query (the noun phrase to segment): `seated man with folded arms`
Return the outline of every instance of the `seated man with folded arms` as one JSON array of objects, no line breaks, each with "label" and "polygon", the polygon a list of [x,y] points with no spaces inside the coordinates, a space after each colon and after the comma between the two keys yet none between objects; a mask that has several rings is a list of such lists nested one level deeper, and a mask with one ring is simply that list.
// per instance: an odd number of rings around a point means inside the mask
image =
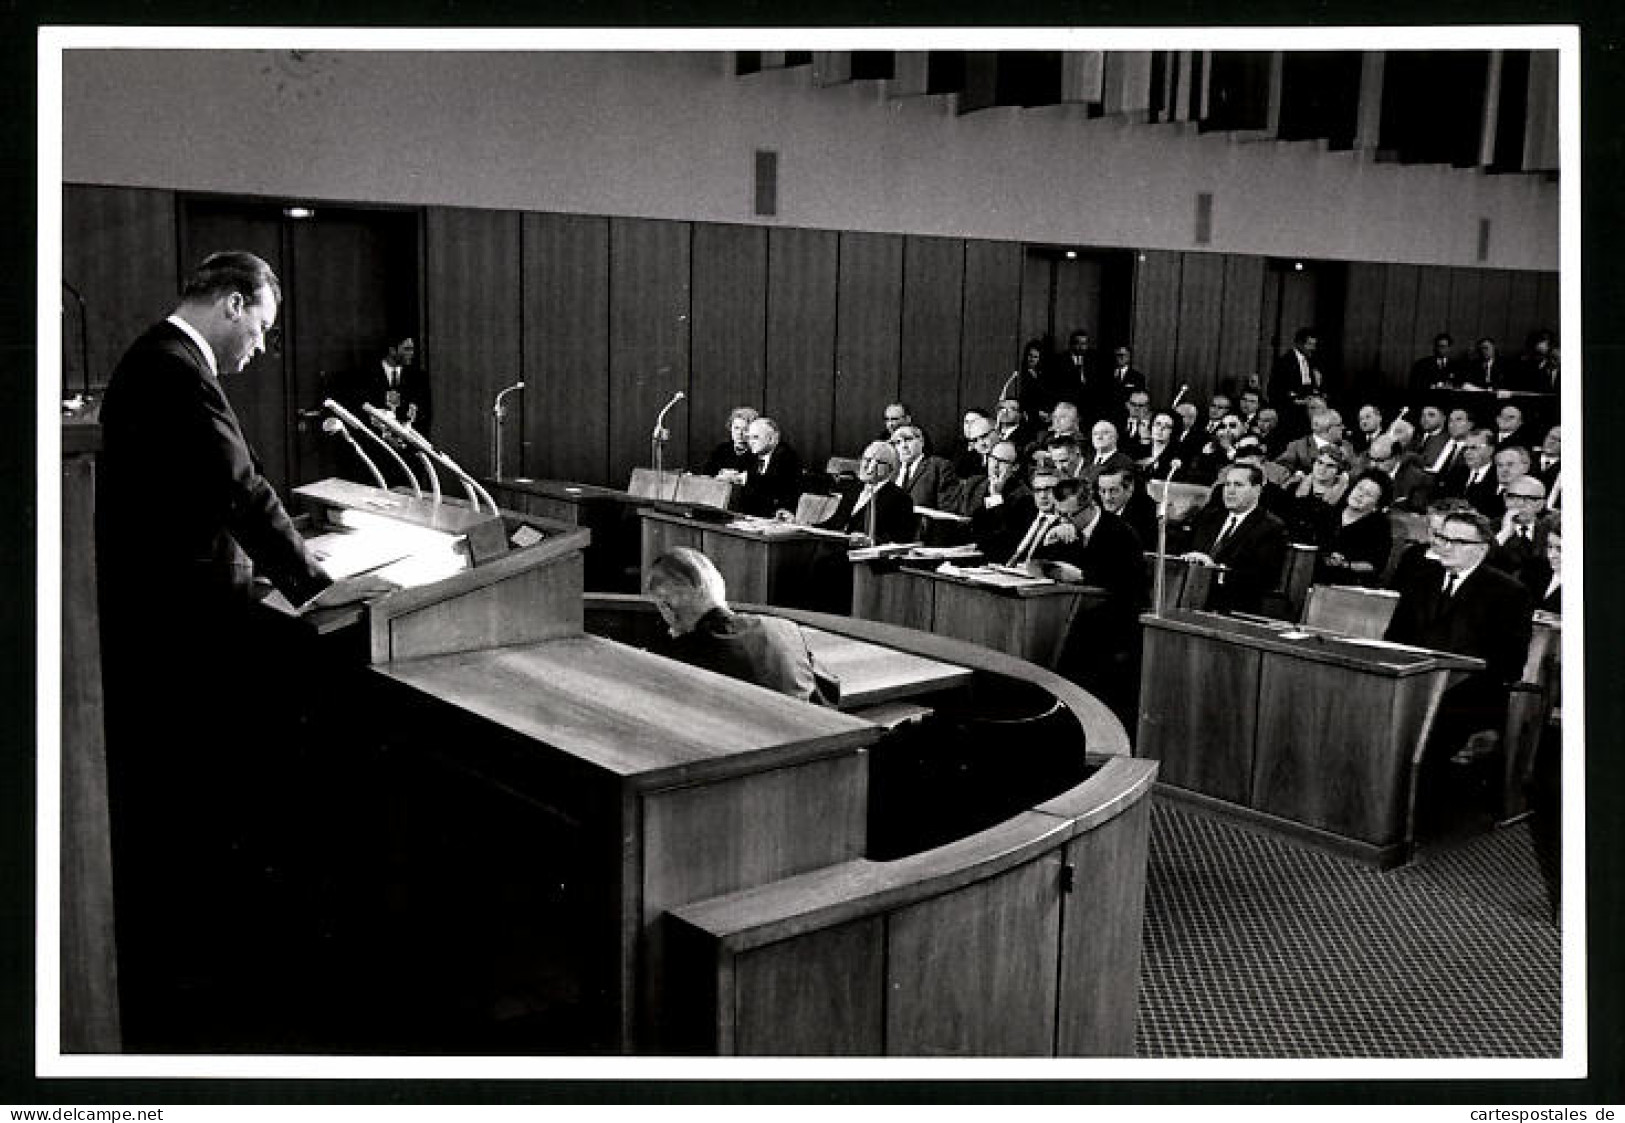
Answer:
[{"label": "seated man with folded arms", "polygon": [[1515,576],[1520,575],[1530,563],[1544,558],[1551,513],[1546,510],[1546,487],[1538,478],[1532,475],[1524,475],[1510,480],[1502,497],[1506,504],[1506,510],[1496,530],[1495,541],[1487,563]]},{"label": "seated man with folded arms", "polygon": [[825,703],[814,674],[811,655],[797,623],[782,618],[735,612],[727,605],[725,581],[707,556],[691,548],[678,548],[656,559],[650,568],[647,591],[670,630],[668,640],[654,648],[659,654],[806,701]]},{"label": "seated man with folded arms", "polygon": [[986,456],[988,450],[996,439],[996,430],[991,417],[986,411],[974,407],[966,411],[962,425],[963,445],[952,461],[956,474],[963,481],[972,477],[986,474]]},{"label": "seated man with folded arms", "polygon": [[1261,612],[1265,595],[1279,588],[1288,547],[1286,524],[1260,506],[1265,481],[1263,470],[1257,464],[1245,463],[1228,467],[1222,475],[1223,510],[1205,510],[1196,522],[1191,541],[1192,549],[1181,556],[1189,564],[1227,567],[1214,583],[1206,607],[1216,611]]},{"label": "seated man with folded arms", "polygon": [[758,418],[757,410],[747,406],[739,406],[730,412],[728,426],[729,438],[714,448],[702,466],[699,474],[710,476],[740,485],[744,484],[752,456],[747,436],[750,423]]}]

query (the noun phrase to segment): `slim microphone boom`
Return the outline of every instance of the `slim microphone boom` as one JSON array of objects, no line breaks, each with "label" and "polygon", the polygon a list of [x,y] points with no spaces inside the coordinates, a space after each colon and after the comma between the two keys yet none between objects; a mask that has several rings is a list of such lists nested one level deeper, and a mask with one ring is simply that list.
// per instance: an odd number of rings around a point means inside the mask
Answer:
[{"label": "slim microphone boom", "polygon": [[655,423],[652,438],[657,441],[664,441],[666,438],[664,426],[665,419],[670,410],[680,401],[686,398],[686,392],[679,390],[660,412]]},{"label": "slim microphone boom", "polygon": [[1160,618],[1163,612],[1164,591],[1166,578],[1166,546],[1169,493],[1173,475],[1183,465],[1179,459],[1174,459],[1170,463],[1164,482],[1164,487],[1158,515],[1158,537],[1156,553],[1153,614]]},{"label": "slim microphone boom", "polygon": [[381,490],[387,490],[386,482],[377,466],[354,439],[343,422],[336,417],[329,417],[322,424],[323,432],[329,435],[337,435],[349,445],[355,454],[363,462],[374,478],[377,487]]},{"label": "slim microphone boom", "polygon": [[1188,389],[1188,385],[1182,384],[1175,396],[1169,407],[1170,410],[1176,407],[1180,402]]},{"label": "slim microphone boom", "polygon": [[369,403],[363,403],[363,408],[370,416],[406,442],[435,460],[458,477],[469,497],[472,506],[478,511],[480,498],[489,503],[493,514],[500,513],[494,500],[476,480],[459,466],[449,455],[435,448],[418,432],[402,425],[393,417]]},{"label": "slim microphone boom", "polygon": [[386,451],[396,462],[411,483],[415,498],[422,498],[422,491],[416,477],[404,460],[390,445],[352,413],[333,399],[328,397],[322,404],[352,429],[362,432]]}]

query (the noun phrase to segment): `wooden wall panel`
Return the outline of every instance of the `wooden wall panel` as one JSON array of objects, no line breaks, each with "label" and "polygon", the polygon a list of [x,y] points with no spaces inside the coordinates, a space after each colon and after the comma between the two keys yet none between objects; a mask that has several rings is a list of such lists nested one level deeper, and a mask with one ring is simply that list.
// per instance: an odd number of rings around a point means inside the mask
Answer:
[{"label": "wooden wall panel", "polygon": [[[1065,338],[1055,339],[1055,333],[1067,331],[1066,327],[1053,324],[1053,276],[1052,259],[1046,254],[1028,251],[1022,253],[1020,280],[1020,332],[1021,342],[1034,338],[1044,339],[1046,351],[1058,350],[1065,345]],[[1019,357],[1019,352],[1011,361],[1012,370]]]},{"label": "wooden wall panel", "polygon": [[975,405],[991,408],[1001,387],[1020,359],[1022,309],[1024,248],[1018,243],[971,240],[965,243],[965,279],[963,297],[958,404],[948,430],[938,437],[948,442],[959,438],[959,418],[966,408]]},{"label": "wooden wall panel", "polygon": [[691,363],[689,467],[697,468],[715,445],[728,437],[727,417],[731,410],[744,404],[761,411],[764,398],[764,343],[766,332],[768,230],[760,227],[700,223],[693,226],[693,288],[690,348]]},{"label": "wooden wall panel", "polygon": [[1450,283],[1448,311],[1452,332],[1458,337],[1457,344],[1470,348],[1478,338],[1486,334],[1486,326],[1483,321],[1481,296],[1482,278],[1480,271],[1468,268],[1452,268],[1448,270]]},{"label": "wooden wall panel", "polygon": [[539,477],[609,485],[609,223],[606,218],[531,213],[524,219],[524,298],[523,323],[525,391],[506,400],[520,408],[521,418],[509,417],[504,429],[518,429],[525,435],[522,462],[514,462],[504,451],[504,466],[522,463],[523,474]]},{"label": "wooden wall panel", "polygon": [[[68,185],[63,188],[62,309],[63,384],[70,393],[82,389],[86,361],[81,351],[87,351],[90,382],[94,389],[102,388],[125,350],[148,326],[168,315],[176,307],[182,274],[196,264],[179,261],[174,191]],[[84,303],[83,309],[66,286],[72,286]]]},{"label": "wooden wall panel", "polygon": [[1525,331],[1547,328],[1556,332],[1558,325],[1555,320],[1543,319],[1540,301],[1541,278],[1545,275],[1527,271],[1508,271],[1506,275],[1508,288],[1507,295],[1509,314],[1514,323],[1525,325]]},{"label": "wooden wall panel", "polygon": [[1055,262],[1055,289],[1054,330],[1058,349],[1064,347],[1067,339],[1074,330],[1081,328],[1089,332],[1092,346],[1098,348],[1109,347],[1107,326],[1102,321],[1103,288],[1105,283],[1106,263],[1103,255],[1082,254],[1075,258],[1059,257]]},{"label": "wooden wall panel", "polygon": [[910,237],[905,240],[899,380],[899,396],[910,408],[913,417],[938,444],[951,438],[958,423],[958,392],[960,381],[961,311],[964,294],[965,247],[962,239]]},{"label": "wooden wall panel", "polygon": [[[1419,273],[1417,267],[1398,264],[1384,265],[1379,347],[1380,364],[1389,378],[1407,379],[1411,362],[1431,351],[1431,339],[1440,327],[1424,330],[1418,326],[1418,301]],[[1418,335],[1426,336],[1425,341],[1418,341]],[[1351,292],[1355,286],[1351,279]]]},{"label": "wooden wall panel", "polygon": [[1383,321],[1387,267],[1379,264],[1350,263],[1343,315],[1343,365],[1356,384],[1369,387],[1384,384],[1403,385],[1404,371],[1395,372],[1385,368],[1382,343]]},{"label": "wooden wall panel", "polygon": [[785,440],[799,452],[805,464],[821,466],[831,454],[834,382],[839,235],[832,232],[800,229],[774,229],[769,232],[765,410],[781,424]]},{"label": "wooden wall panel", "polygon": [[1459,353],[1471,344],[1470,327],[1452,321],[1450,299],[1450,271],[1446,269],[1425,268],[1417,266],[1401,266],[1415,273],[1415,324],[1412,340],[1412,353],[1417,357],[1430,352],[1432,337],[1442,331],[1452,334],[1454,346]]},{"label": "wooden wall panel", "polygon": [[832,451],[837,455],[857,457],[868,440],[881,431],[884,406],[898,397],[904,240],[901,236],[847,232],[840,235],[837,314],[837,356],[833,419],[834,429]]},{"label": "wooden wall panel", "polygon": [[[421,362],[435,380],[435,443],[475,475],[489,469],[491,406],[497,391],[513,382],[522,368],[521,329],[521,216],[516,212],[434,207],[426,212],[426,315]],[[455,495],[456,485],[443,478],[442,486]]]},{"label": "wooden wall panel", "polygon": [[1136,364],[1151,377],[1154,403],[1170,402],[1180,385],[1189,381],[1187,373],[1179,367],[1177,350],[1179,293],[1182,255],[1176,252],[1149,250],[1139,254],[1134,274],[1132,330]]},{"label": "wooden wall panel", "polygon": [[[689,391],[690,223],[618,218],[610,220],[609,483],[625,488],[633,467],[651,464],[651,434],[656,418],[676,393]],[[677,467],[690,462],[688,403],[680,400],[666,416],[666,426],[672,435],[662,454],[666,465]]]},{"label": "wooden wall panel", "polygon": [[740,957],[737,968],[740,981],[735,990],[736,1048],[738,1055],[821,1056],[880,1056],[884,1050],[884,918],[874,917],[748,952]]},{"label": "wooden wall panel", "polygon": [[1530,326],[1524,311],[1510,307],[1510,275],[1506,270],[1481,270],[1480,275],[1480,317],[1486,332],[1501,342],[1502,352],[1514,356],[1521,353]]},{"label": "wooden wall panel", "polygon": [[1219,255],[1204,253],[1186,253],[1182,255],[1178,307],[1178,327],[1175,348],[1175,367],[1184,374],[1193,391],[1206,398],[1220,385],[1228,387],[1233,377],[1243,372],[1221,369],[1219,363],[1221,326],[1224,316],[1224,261]]},{"label": "wooden wall panel", "polygon": [[1544,326],[1548,326],[1554,331],[1560,331],[1561,327],[1560,319],[1561,315],[1559,274],[1547,272],[1538,274],[1534,321]]},{"label": "wooden wall panel", "polygon": [[[1261,384],[1267,382],[1268,366],[1259,362],[1258,345],[1264,266],[1264,259],[1255,256],[1224,255],[1224,310],[1220,327],[1219,362],[1222,371],[1240,376],[1257,374]],[[1165,377],[1159,381],[1158,372],[1148,370],[1154,402],[1167,403],[1177,391],[1177,384]],[[1167,393],[1160,393],[1158,388],[1164,386]]]}]

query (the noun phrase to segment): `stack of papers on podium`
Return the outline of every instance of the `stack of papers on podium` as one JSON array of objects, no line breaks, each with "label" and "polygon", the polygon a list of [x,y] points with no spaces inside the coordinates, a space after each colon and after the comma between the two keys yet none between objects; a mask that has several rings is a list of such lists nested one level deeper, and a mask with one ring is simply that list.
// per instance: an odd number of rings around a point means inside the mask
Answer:
[{"label": "stack of papers on podium", "polygon": [[889,543],[848,550],[848,560],[859,561],[906,555],[915,556],[920,543]]},{"label": "stack of papers on podium", "polygon": [[981,553],[980,548],[973,543],[959,545],[930,547],[917,546],[909,551],[908,557],[918,559],[937,560],[978,557]]},{"label": "stack of papers on podium", "polygon": [[976,583],[999,587],[1024,587],[1053,584],[1048,578],[1032,576],[1006,567],[983,566],[964,567],[946,561],[937,571],[942,574],[956,577]]},{"label": "stack of papers on podium", "polygon": [[914,509],[914,514],[934,520],[961,523],[970,523],[969,517],[943,510],[916,505]]}]

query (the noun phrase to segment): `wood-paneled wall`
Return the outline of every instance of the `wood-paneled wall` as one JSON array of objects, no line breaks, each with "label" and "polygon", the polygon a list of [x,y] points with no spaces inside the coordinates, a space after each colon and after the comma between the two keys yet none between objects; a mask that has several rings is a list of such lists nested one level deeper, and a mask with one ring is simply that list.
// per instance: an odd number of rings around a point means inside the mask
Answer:
[{"label": "wood-paneled wall", "polygon": [[[963,407],[990,403],[1018,359],[1021,342],[1049,321],[1051,293],[1021,242],[431,207],[424,214],[423,357],[435,380],[435,439],[471,471],[489,471],[494,395],[522,377],[527,389],[508,398],[504,472],[624,487],[633,466],[649,463],[653,418],[677,390],[687,394],[669,416],[665,465],[695,467],[724,435],[728,410],[746,403],[777,417],[808,465],[857,452],[878,429],[883,406],[900,396],[942,446],[955,440]],[[1135,255],[1131,281],[1101,274],[1113,300],[1130,303],[1131,342],[1157,402],[1167,402],[1183,383],[1199,402],[1225,381],[1266,370],[1272,352],[1311,306],[1332,347],[1322,353],[1336,385],[1397,391],[1437,330],[1450,330],[1460,352],[1487,334],[1516,354],[1529,330],[1558,323],[1556,274],[1376,263],[1319,263],[1307,276],[1261,256],[1148,250]],[[141,326],[166,310],[178,271],[175,195],[169,192],[77,186],[65,190],[65,270],[90,303],[92,369],[100,381]],[[1057,294],[1062,319],[1078,315],[1091,279],[1080,272]]]}]

